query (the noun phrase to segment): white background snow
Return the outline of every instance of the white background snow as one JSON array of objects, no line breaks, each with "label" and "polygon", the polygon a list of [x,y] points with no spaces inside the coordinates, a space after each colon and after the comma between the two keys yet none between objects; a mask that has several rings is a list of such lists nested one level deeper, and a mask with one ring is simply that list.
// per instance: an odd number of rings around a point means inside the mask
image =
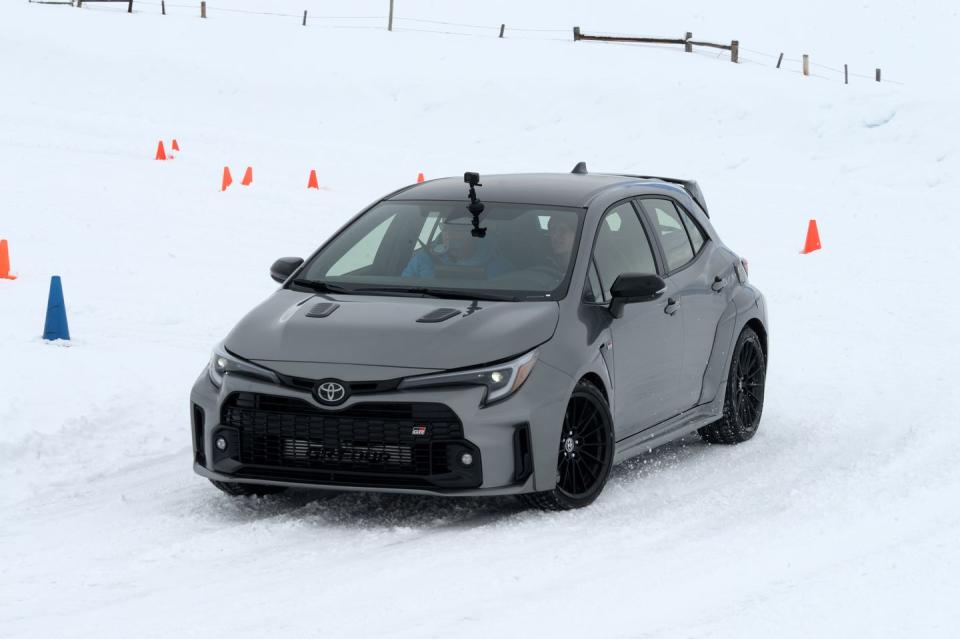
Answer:
[{"label": "white background snow", "polygon": [[[120,5],[50,6],[7,0],[0,7],[0,237],[9,240],[15,281],[0,280],[0,637],[480,637],[503,636],[703,637],[948,637],[960,627],[960,506],[957,261],[960,84],[949,38],[960,26],[954,2],[777,3],[498,1],[479,3],[397,0],[398,31],[383,30],[386,1],[214,0],[206,22],[191,8],[138,3],[132,17]],[[464,172],[565,171],[582,159],[593,169],[697,177],[724,242],[750,260],[751,278],[768,296],[771,349],[766,404],[759,435],[741,447],[707,447],[694,436],[618,466],[600,500],[584,511],[548,514],[522,510],[516,502],[302,492],[262,499],[230,499],[191,472],[187,392],[214,345],[243,313],[275,289],[266,271],[275,257],[307,254],[362,206],[424,173],[429,178]],[[681,48],[572,43],[571,26],[597,31],[741,41],[742,65],[711,52],[684,54]],[[62,275],[73,341],[67,346],[41,340],[49,277]],[[834,70],[846,62],[863,75],[880,65],[891,82],[842,81]],[[819,221],[824,251],[799,256],[808,219]],[[256,182],[218,192],[224,164],[238,177],[251,164]],[[173,162],[154,162],[155,143],[176,137],[183,148]],[[780,50],[792,61],[810,52],[817,77],[802,78],[794,61],[773,69]],[[221,11],[227,8],[352,18],[321,21]],[[309,169],[317,168],[323,191],[305,190]],[[490,37],[506,22],[507,38]]]}]

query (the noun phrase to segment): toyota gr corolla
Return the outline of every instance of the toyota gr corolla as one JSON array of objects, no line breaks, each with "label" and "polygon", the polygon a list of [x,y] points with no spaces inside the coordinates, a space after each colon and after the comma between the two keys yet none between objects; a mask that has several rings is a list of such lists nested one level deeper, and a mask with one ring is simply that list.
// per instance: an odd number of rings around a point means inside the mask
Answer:
[{"label": "toyota gr corolla", "polygon": [[307,259],[283,258],[273,264],[270,275],[283,285],[239,322],[218,347],[191,391],[194,470],[231,495],[266,494],[292,487],[453,495],[519,495],[538,508],[565,509],[586,506],[598,497],[614,464],[696,430],[710,443],[735,444],[752,438],[761,420],[768,346],[764,296],[748,281],[747,263],[720,241],[696,182],[634,175],[590,174],[582,163],[567,174],[476,175],[430,181],[394,191],[353,218]]}]

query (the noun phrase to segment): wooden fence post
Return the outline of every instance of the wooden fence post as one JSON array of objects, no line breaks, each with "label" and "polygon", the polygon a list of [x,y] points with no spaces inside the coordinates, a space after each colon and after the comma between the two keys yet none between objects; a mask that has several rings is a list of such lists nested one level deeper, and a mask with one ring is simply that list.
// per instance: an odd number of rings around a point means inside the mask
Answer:
[{"label": "wooden fence post", "polygon": [[307,10],[304,10],[302,25],[302,26],[306,26],[307,22]]},{"label": "wooden fence post", "polygon": [[393,26],[394,8],[394,0],[390,0],[389,5],[388,29],[388,31],[392,31]]},{"label": "wooden fence post", "polygon": [[731,43],[731,61],[738,64],[739,58],[739,41],[734,39]]},{"label": "wooden fence post", "polygon": [[844,81],[845,85],[849,84],[848,77],[848,65],[844,63]]},{"label": "wooden fence post", "polygon": [[574,41],[577,41],[581,39],[581,33],[580,28],[579,26],[575,26],[574,28],[573,26],[573,35]]},{"label": "wooden fence post", "polygon": [[165,0],[161,0],[161,7],[162,15],[166,16]]},{"label": "wooden fence post", "polygon": [[201,18],[207,18],[206,11],[206,0],[202,0],[201,3]]},{"label": "wooden fence post", "polygon": [[810,76],[809,67],[809,54],[803,54],[802,65],[803,63],[803,76]]},{"label": "wooden fence post", "polygon": [[501,24],[499,35],[499,38],[503,38],[504,36],[505,24]]},{"label": "wooden fence post", "polygon": [[881,82],[881,70],[880,68],[876,68],[875,76],[876,82]]},{"label": "wooden fence post", "polygon": [[684,50],[689,53],[693,51],[693,46],[690,42],[693,36],[692,32],[685,32],[685,41]]}]

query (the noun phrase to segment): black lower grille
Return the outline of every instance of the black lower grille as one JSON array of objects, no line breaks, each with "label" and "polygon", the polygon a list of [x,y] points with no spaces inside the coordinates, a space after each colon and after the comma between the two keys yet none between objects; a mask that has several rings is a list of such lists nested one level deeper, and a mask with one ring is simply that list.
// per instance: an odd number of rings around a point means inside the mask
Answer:
[{"label": "black lower grille", "polygon": [[[223,403],[221,425],[237,430],[239,450],[230,457],[242,466],[234,471],[238,474],[276,475],[278,471],[288,470],[300,478],[314,472],[317,481],[355,482],[350,478],[358,475],[378,478],[372,483],[406,485],[421,483],[428,484],[479,485],[479,451],[464,438],[462,425],[456,415],[446,405],[427,403],[360,403],[339,411],[322,410],[301,399],[250,393],[234,393]],[[458,461],[464,451],[478,456],[472,468],[464,468]]]}]

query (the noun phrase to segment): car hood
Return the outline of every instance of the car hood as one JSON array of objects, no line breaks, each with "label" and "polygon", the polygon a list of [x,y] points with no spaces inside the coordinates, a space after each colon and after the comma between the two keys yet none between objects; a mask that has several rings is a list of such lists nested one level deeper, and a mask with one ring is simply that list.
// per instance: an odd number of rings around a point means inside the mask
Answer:
[{"label": "car hood", "polygon": [[[249,313],[230,333],[224,343],[227,349],[241,357],[270,366],[270,362],[291,364],[301,362],[432,370],[442,370],[467,367],[499,360],[520,354],[550,339],[555,331],[559,316],[558,304],[552,301],[522,302],[477,301],[411,297],[317,294],[280,289]],[[309,317],[323,303],[340,305],[326,317]],[[451,317],[439,322],[417,322],[432,312]]]}]

